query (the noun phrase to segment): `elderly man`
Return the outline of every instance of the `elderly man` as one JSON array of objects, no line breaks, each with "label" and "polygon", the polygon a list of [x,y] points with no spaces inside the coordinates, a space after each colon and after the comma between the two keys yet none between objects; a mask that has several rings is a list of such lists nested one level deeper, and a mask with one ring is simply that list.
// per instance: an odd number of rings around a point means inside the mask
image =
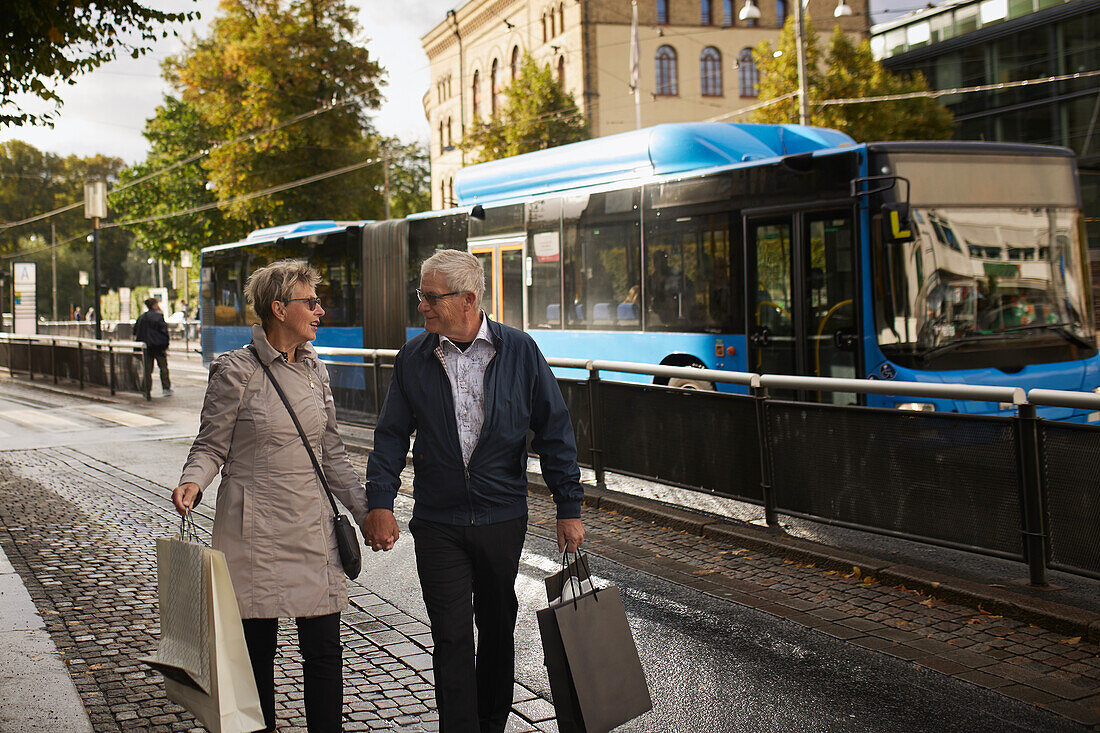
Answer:
[{"label": "elderly man", "polygon": [[[576,458],[575,438],[562,394],[542,354],[528,334],[490,320],[479,305],[485,288],[482,264],[469,253],[442,249],[423,262],[417,295],[427,331],[408,341],[397,356],[393,377],[374,433],[374,449],[367,466],[368,517],[363,526],[366,541],[375,551],[392,549],[400,533],[392,511],[412,432],[416,432],[413,518],[410,523],[420,581],[434,640],[433,665],[441,729],[445,733],[503,733],[511,706],[514,680],[514,630],[518,607],[514,586],[527,525],[526,439],[529,428],[534,432],[533,448],[539,455],[544,477],[557,505],[558,550],[576,551],[585,538],[579,511],[583,495]],[[473,626],[479,630],[475,662]]]}]

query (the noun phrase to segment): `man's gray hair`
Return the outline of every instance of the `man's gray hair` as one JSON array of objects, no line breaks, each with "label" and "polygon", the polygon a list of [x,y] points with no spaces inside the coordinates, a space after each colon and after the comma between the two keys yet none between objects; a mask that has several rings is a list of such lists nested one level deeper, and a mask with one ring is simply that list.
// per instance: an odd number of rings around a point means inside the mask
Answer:
[{"label": "man's gray hair", "polygon": [[300,282],[315,289],[323,280],[318,271],[302,260],[284,259],[255,270],[249,277],[245,285],[245,297],[265,326],[274,316],[271,306],[275,301],[286,301],[293,297],[294,286]]},{"label": "man's gray hair", "polygon": [[421,264],[421,278],[430,273],[442,275],[447,284],[448,291],[471,292],[475,295],[476,304],[480,304],[485,291],[485,277],[482,263],[469,252],[451,249],[443,249],[437,251]]}]

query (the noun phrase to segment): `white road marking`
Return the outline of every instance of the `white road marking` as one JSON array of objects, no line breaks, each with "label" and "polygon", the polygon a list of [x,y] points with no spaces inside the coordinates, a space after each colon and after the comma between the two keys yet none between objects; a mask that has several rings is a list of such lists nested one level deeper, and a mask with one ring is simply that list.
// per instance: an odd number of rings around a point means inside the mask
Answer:
[{"label": "white road marking", "polygon": [[53,431],[71,431],[83,429],[87,427],[61,417],[49,411],[32,409],[20,409],[0,411],[0,419],[8,421],[31,428]]},{"label": "white road marking", "polygon": [[145,415],[125,411],[102,405],[90,405],[77,408],[82,412],[97,418],[131,427],[143,427],[163,424],[162,420]]}]

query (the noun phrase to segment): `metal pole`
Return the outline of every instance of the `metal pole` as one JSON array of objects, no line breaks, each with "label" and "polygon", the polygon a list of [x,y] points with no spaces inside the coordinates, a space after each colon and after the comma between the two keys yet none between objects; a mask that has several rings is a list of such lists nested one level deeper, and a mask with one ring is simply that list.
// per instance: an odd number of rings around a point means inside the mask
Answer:
[{"label": "metal pole", "polygon": [[94,298],[93,303],[95,314],[94,336],[98,340],[102,339],[101,313],[100,268],[99,218],[95,217],[93,221],[93,274],[94,278],[93,287]]},{"label": "metal pole", "polygon": [[53,381],[55,385],[58,384],[57,362],[56,353],[56,339],[51,339],[51,367],[53,375]]},{"label": "metal pole", "polygon": [[82,342],[78,340],[77,345],[77,369],[79,385],[82,391],[84,388],[84,362]]},{"label": "metal pole", "polygon": [[389,176],[390,156],[388,149],[383,151],[382,159],[383,167],[383,183],[384,205],[384,219],[389,220],[391,215],[390,204],[390,180]]},{"label": "metal pole", "polygon": [[1033,586],[1047,586],[1046,559],[1049,539],[1047,535],[1043,498],[1039,432],[1039,428],[1035,405],[1028,403],[1019,406],[1017,419],[1017,442],[1019,453],[1019,466],[1021,482],[1024,550],[1029,569],[1029,584]]},{"label": "metal pole", "polygon": [[799,124],[807,126],[809,118],[807,92],[807,83],[805,70],[806,62],[805,48],[806,44],[805,36],[803,0],[795,0],[796,24],[797,67],[799,90]]},{"label": "metal pole", "polygon": [[602,450],[599,439],[600,433],[598,420],[600,416],[598,401],[599,397],[599,385],[600,381],[599,370],[595,368],[589,368],[588,388],[590,427],[590,449],[597,487],[602,489],[606,487]]},{"label": "metal pole", "polygon": [[112,345],[108,343],[109,375],[109,382],[110,394],[114,397],[116,390],[115,358],[115,353]]},{"label": "metal pole", "polygon": [[766,405],[768,397],[768,391],[766,387],[752,387],[751,392],[755,402],[755,407],[760,464],[760,481],[761,493],[764,506],[766,523],[771,528],[779,528],[774,492],[772,487],[770,446],[768,440]]},{"label": "metal pole", "polygon": [[52,321],[58,322],[57,299],[57,256],[56,233],[55,223],[51,223],[51,258],[52,266],[51,270],[52,274]]}]

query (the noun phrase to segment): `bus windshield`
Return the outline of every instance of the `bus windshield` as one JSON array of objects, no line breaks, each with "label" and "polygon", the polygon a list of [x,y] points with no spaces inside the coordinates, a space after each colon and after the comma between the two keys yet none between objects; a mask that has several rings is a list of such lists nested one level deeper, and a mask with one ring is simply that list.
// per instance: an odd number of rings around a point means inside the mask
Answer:
[{"label": "bus windshield", "polygon": [[914,207],[911,212],[914,240],[885,246],[876,260],[876,329],[878,342],[885,356],[904,367],[933,370],[984,368],[1019,369],[1025,365],[1086,358],[1096,353],[1080,238],[1079,211],[1071,208]]}]

